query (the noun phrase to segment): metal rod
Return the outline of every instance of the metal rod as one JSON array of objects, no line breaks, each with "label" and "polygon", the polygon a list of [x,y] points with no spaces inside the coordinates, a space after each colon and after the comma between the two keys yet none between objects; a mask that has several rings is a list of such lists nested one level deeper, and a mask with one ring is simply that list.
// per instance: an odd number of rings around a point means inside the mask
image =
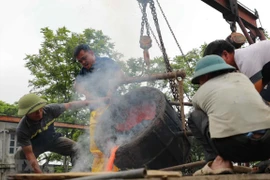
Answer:
[{"label": "metal rod", "polygon": [[173,79],[178,77],[185,78],[186,74],[184,70],[179,70],[177,71],[165,73],[154,74],[140,77],[127,77],[119,83],[121,84],[125,84],[138,82],[151,81],[165,79]]},{"label": "metal rod", "polygon": [[250,43],[248,44],[253,44],[254,42],[251,37],[248,33],[241,19],[242,18],[238,18],[238,23],[245,36],[246,37],[248,42]]},{"label": "metal rod", "polygon": [[137,169],[124,171],[109,173],[100,175],[90,176],[77,178],[71,179],[74,180],[97,180],[114,179],[127,179],[144,178],[146,176],[146,172],[147,173],[145,168],[140,168],[142,169]]},{"label": "metal rod", "polygon": [[[171,105],[175,105],[179,106],[180,104],[180,102],[173,101],[169,101],[169,102]],[[193,106],[191,102],[183,102],[183,105],[188,106]]]},{"label": "metal rod", "polygon": [[175,171],[187,168],[191,168],[205,165],[207,163],[204,161],[196,161],[198,162],[194,162],[180,165],[176,166],[174,166],[166,168],[161,169],[159,170],[168,171]]}]

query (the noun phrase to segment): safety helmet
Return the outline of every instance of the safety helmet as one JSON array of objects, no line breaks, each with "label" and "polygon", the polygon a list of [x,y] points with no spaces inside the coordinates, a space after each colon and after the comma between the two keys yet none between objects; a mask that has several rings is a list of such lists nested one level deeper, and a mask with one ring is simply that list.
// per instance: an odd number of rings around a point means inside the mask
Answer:
[{"label": "safety helmet", "polygon": [[19,116],[23,116],[27,114],[29,114],[36,111],[41,108],[45,106],[47,102],[47,101],[39,97],[35,94],[30,93],[32,94],[27,94],[20,98],[18,104],[18,114]]},{"label": "safety helmet", "polygon": [[234,67],[227,64],[226,63],[220,56],[216,55],[208,55],[200,59],[197,63],[195,68],[195,72],[191,81],[194,84],[199,84],[199,77],[206,74],[223,70],[230,70],[232,71],[236,69]]}]

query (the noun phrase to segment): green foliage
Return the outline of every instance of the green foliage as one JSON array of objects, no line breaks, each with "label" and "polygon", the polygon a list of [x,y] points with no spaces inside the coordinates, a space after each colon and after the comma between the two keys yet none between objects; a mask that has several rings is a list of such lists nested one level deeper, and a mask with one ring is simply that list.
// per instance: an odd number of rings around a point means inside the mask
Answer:
[{"label": "green foliage", "polygon": [[185,96],[190,102],[192,97],[198,88],[198,86],[196,85],[191,84],[191,81],[194,71],[197,61],[201,58],[205,49],[207,45],[208,44],[204,44],[199,48],[195,48],[190,51],[184,56],[176,56],[174,59],[174,64],[172,64],[172,67],[175,69],[184,69],[186,73],[186,77],[184,80],[184,88]]},{"label": "green foliage", "polygon": [[192,162],[204,160],[204,155],[203,150],[204,152],[202,145],[200,144],[199,143],[193,136],[191,139],[191,160]]},{"label": "green foliage", "polygon": [[0,115],[13,116],[17,116],[18,109],[18,105],[17,103],[11,104],[6,103],[0,100]]}]

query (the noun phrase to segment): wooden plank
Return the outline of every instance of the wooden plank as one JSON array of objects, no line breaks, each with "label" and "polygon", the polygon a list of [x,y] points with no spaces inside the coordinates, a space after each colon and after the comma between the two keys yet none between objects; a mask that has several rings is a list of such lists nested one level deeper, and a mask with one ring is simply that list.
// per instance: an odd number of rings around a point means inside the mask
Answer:
[{"label": "wooden plank", "polygon": [[[109,172],[98,173],[80,172],[76,173],[72,172],[68,173],[63,173],[43,174],[19,174],[9,175],[8,180],[57,180],[70,179],[74,178],[92,176],[97,175],[108,174]],[[236,174],[232,175],[218,175],[198,176],[193,176],[173,177],[167,177],[166,180],[269,180],[270,178],[270,174]],[[163,180],[164,176],[162,174],[162,177],[148,177],[144,178],[128,179],[131,180],[146,180],[144,179],[153,180]]]},{"label": "wooden plank", "polygon": [[[90,126],[86,126],[77,124],[64,123],[60,122],[55,122],[54,125],[55,127],[62,128],[80,129],[88,129],[89,127]],[[21,118],[12,116],[6,116],[0,115],[0,122],[16,123],[20,123],[18,122],[22,119]]]},{"label": "wooden plank", "polygon": [[[59,173],[55,173],[41,174],[19,174],[9,175],[9,180],[34,180],[32,179],[39,180],[59,180],[76,178],[85,177],[91,177],[95,176],[99,178],[100,180],[100,176],[108,177],[111,176],[122,173],[126,173],[124,171],[120,171],[120,172],[79,172]],[[138,171],[138,173],[133,173],[138,175],[141,177],[151,178],[154,177],[163,177],[161,178],[170,177],[181,177],[183,173],[179,172],[169,171],[148,170],[147,170],[141,170],[143,171]],[[125,171],[128,172],[130,171]]]},{"label": "wooden plank", "polygon": [[68,173],[56,173],[38,174],[11,174],[8,176],[8,180],[57,180],[70,179],[74,178],[90,176],[101,175],[108,174],[112,172],[70,172]]},{"label": "wooden plank", "polygon": [[270,179],[270,175],[268,174],[236,174],[232,175],[217,175],[199,176],[187,176],[180,179],[181,180],[268,180]]},{"label": "wooden plank", "polygon": [[151,170],[147,170],[146,175],[146,177],[181,177],[182,175],[182,173],[181,172],[169,171],[165,171]]}]

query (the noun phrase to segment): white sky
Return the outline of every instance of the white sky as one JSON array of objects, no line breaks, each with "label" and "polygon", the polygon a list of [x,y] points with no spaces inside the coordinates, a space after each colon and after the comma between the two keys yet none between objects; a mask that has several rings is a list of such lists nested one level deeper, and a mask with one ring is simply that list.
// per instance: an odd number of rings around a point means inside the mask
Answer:
[{"label": "white sky", "polygon": [[[137,0],[0,0],[0,100],[7,102],[12,104],[25,94],[29,92],[28,80],[32,78],[29,70],[24,67],[25,62],[24,59],[26,54],[32,54],[37,53],[43,40],[40,31],[41,28],[46,27],[56,30],[57,28],[65,26],[73,32],[81,33],[85,28],[92,28],[98,30],[102,30],[104,34],[110,37],[111,41],[115,43],[115,49],[119,52],[125,55],[124,59],[128,59],[132,57],[142,57],[142,51],[139,46],[139,40],[141,21],[141,13],[138,5]],[[223,18],[221,13],[211,7],[200,0],[159,0],[171,26],[185,54],[192,49],[197,48],[205,42],[208,43],[216,39],[223,39],[229,35],[230,31],[229,25]],[[256,8],[258,10],[263,27],[269,31],[270,27],[269,16],[269,1],[265,0],[242,0],[241,2],[252,10]],[[173,57],[181,54],[156,4],[159,21],[166,49],[169,57]],[[154,41],[153,46],[150,50],[150,56],[153,57],[162,55]],[[148,18],[153,29],[155,29],[153,24],[151,13],[148,13]],[[240,28],[237,29],[241,32]]]}]

